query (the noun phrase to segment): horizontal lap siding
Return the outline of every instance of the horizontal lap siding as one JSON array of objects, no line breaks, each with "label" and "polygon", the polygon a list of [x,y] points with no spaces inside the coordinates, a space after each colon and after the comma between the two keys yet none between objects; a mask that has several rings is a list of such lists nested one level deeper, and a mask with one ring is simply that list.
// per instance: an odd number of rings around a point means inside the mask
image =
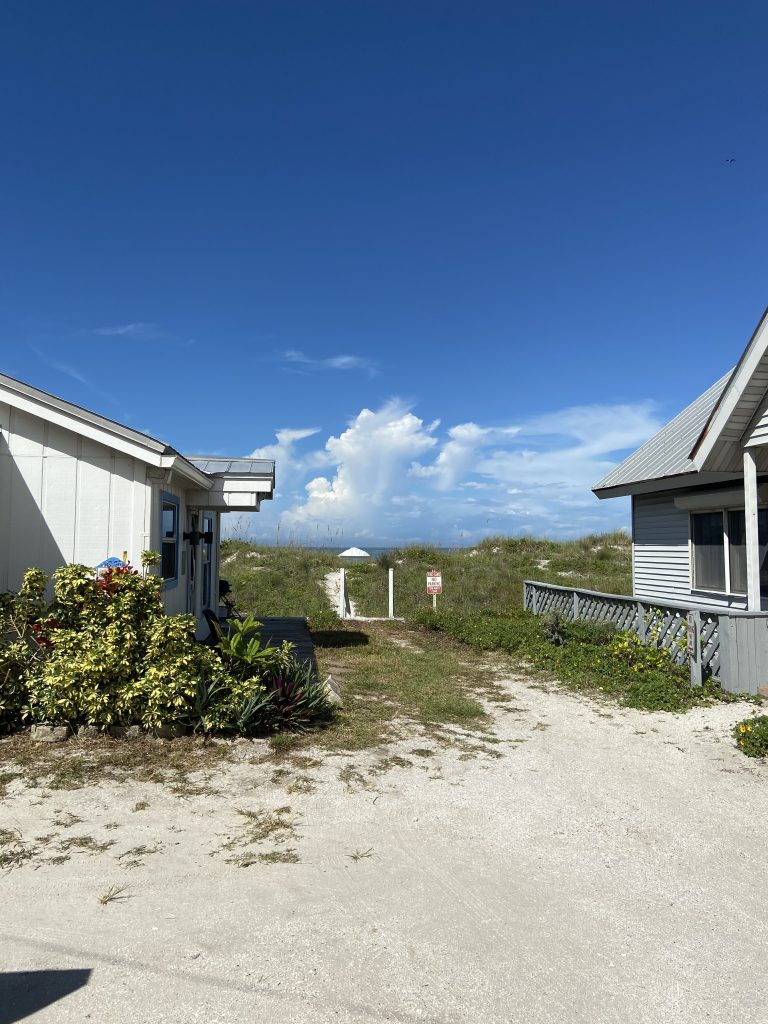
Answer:
[{"label": "horizontal lap siding", "polygon": [[739,609],[747,607],[744,597],[731,597],[708,593],[692,593],[690,588],[689,517],[688,512],[677,508],[672,497],[653,495],[633,497],[633,594],[640,598],[686,602],[692,607],[718,607]]},{"label": "horizontal lap siding", "polygon": [[685,601],[690,596],[690,575],[688,541],[688,514],[676,508],[671,498],[655,496],[638,496],[633,499],[633,583],[635,597],[654,597]]}]

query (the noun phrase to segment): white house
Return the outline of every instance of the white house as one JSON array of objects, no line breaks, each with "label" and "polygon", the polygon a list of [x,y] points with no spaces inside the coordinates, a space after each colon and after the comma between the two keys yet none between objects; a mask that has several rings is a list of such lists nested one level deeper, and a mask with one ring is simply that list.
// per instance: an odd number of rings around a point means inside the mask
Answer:
[{"label": "white house", "polygon": [[75,562],[95,566],[108,557],[126,558],[139,567],[144,548],[162,552],[163,602],[169,613],[190,612],[199,616],[203,608],[218,606],[220,520],[221,512],[258,511],[261,500],[272,498],[275,480],[273,461],[196,456],[187,458],[163,442],[4,375],[0,374],[0,591],[17,588],[28,567],[38,567],[49,573],[64,564]]},{"label": "white house", "polygon": [[766,310],[736,368],[728,373],[593,488],[599,498],[627,495],[632,497],[633,591],[635,597],[684,602],[691,607],[739,609],[755,612],[768,608],[768,314]]}]

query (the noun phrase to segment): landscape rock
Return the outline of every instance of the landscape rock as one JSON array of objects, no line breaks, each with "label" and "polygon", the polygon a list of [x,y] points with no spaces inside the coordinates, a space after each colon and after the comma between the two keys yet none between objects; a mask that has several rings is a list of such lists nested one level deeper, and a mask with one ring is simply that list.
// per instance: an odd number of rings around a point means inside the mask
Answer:
[{"label": "landscape rock", "polygon": [[70,729],[69,725],[54,725],[47,723],[38,723],[31,726],[31,738],[37,742],[46,742],[50,743],[66,741],[70,734]]},{"label": "landscape rock", "polygon": [[152,736],[157,739],[169,740],[181,737],[186,734],[186,726],[180,723],[169,723],[158,727],[152,730]]},{"label": "landscape rock", "polygon": [[109,729],[109,733],[113,738],[124,739],[137,739],[142,733],[142,727],[136,724],[128,726],[111,726]]},{"label": "landscape rock", "polygon": [[98,726],[92,725],[80,725],[77,729],[77,737],[83,739],[95,739],[100,737],[103,735],[103,731]]},{"label": "landscape rock", "polygon": [[327,694],[328,703],[333,707],[339,707],[343,706],[343,700],[339,684],[332,675],[329,675],[324,682]]}]

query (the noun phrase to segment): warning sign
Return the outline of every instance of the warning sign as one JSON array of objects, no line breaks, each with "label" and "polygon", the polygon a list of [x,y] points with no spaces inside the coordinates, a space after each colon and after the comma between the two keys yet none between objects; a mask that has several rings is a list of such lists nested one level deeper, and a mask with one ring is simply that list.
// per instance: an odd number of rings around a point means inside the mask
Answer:
[{"label": "warning sign", "polygon": [[427,595],[433,595],[442,594],[442,577],[440,572],[436,571],[427,572]]}]

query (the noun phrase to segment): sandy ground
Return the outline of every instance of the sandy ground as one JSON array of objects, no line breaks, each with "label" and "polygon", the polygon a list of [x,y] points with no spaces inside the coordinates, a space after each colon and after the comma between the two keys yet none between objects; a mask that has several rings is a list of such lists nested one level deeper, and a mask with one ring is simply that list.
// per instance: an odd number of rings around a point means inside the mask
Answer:
[{"label": "sandy ground", "polygon": [[[338,611],[341,594],[341,583],[339,570],[332,570],[324,576],[322,583],[329,601],[330,605],[334,612]],[[348,592],[347,594],[347,611],[346,618],[357,618],[357,608]]]},{"label": "sandy ground", "polygon": [[[753,708],[727,704],[677,717],[608,709],[570,695],[511,680],[512,703],[496,715],[497,754],[443,747],[418,734],[366,756],[325,756],[321,765],[274,776],[275,765],[249,763],[253,749],[212,779],[220,794],[180,798],[154,785],[111,785],[46,795],[15,786],[0,810],[0,828],[16,828],[26,837],[52,833],[116,842],[102,853],[76,852],[62,865],[28,863],[0,876],[0,972],[40,971],[31,987],[11,973],[0,974],[0,1024],[22,1019],[26,996],[51,999],[59,987],[82,986],[26,1019],[42,1022],[355,1022],[649,1022],[724,1022],[764,1024],[768,1017],[766,954],[768,766],[745,758],[731,745],[730,727]],[[276,816],[288,826],[260,843],[242,845],[249,820],[236,810],[271,811],[288,806]],[[299,861],[236,867],[227,857],[292,850]],[[111,886],[129,886],[127,899],[100,906],[97,898]],[[314,780],[312,792],[296,792],[298,774]],[[157,852],[125,856],[138,846],[158,847]],[[67,812],[85,820],[63,827]],[[393,753],[411,763],[391,766]]]}]

